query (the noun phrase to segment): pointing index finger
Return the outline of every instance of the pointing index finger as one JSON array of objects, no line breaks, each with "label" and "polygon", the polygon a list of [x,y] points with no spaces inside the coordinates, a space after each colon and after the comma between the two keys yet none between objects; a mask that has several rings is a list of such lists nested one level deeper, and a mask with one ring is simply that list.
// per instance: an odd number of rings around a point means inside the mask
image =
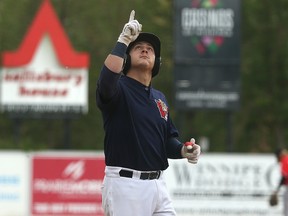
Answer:
[{"label": "pointing index finger", "polygon": [[133,9],[130,14],[129,21],[130,23],[130,21],[134,20],[135,15],[135,11]]}]

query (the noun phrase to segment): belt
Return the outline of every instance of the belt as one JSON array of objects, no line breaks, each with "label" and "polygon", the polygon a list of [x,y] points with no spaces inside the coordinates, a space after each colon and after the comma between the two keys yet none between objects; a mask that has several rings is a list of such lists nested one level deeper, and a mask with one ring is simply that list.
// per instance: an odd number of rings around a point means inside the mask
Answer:
[{"label": "belt", "polygon": [[[143,180],[148,180],[159,179],[161,174],[161,171],[153,171],[151,172],[141,172],[140,176],[139,178]],[[119,171],[119,175],[122,177],[132,178],[133,176],[133,171],[122,169]]]}]

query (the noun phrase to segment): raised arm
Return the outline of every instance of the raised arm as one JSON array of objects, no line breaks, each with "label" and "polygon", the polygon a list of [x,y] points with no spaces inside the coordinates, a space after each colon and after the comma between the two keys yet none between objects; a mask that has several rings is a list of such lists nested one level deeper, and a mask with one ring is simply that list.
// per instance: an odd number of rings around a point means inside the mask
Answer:
[{"label": "raised arm", "polygon": [[119,37],[116,45],[111,53],[107,57],[104,63],[107,68],[113,72],[118,73],[120,73],[122,70],[123,63],[126,50],[129,44],[135,40],[138,36],[142,29],[142,25],[136,20],[135,19],[135,12],[133,9],[130,14],[129,21],[125,24],[123,29],[122,32]]},{"label": "raised arm", "polygon": [[110,54],[109,54],[104,62],[104,65],[101,70],[99,78],[97,83],[97,87],[98,103],[101,99],[101,101],[105,103],[109,101],[115,94],[117,82],[120,77],[120,73],[122,70],[125,55],[128,45],[136,39],[141,31],[142,25],[138,21],[134,19],[135,15],[135,11],[132,9],[129,19],[128,23],[125,24],[123,29],[121,33],[118,38],[117,42],[114,48]]}]

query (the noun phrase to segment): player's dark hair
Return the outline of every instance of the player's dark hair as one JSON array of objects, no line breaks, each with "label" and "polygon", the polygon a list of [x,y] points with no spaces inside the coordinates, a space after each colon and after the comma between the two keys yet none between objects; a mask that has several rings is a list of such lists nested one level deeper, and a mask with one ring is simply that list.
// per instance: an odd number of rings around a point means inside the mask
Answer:
[{"label": "player's dark hair", "polygon": [[139,34],[135,41],[131,42],[127,48],[126,53],[126,57],[125,55],[124,62],[122,72],[126,75],[131,66],[131,58],[129,54],[133,46],[137,43],[143,41],[147,42],[151,44],[154,50],[155,54],[155,62],[152,71],[152,77],[156,76],[159,72],[161,64],[161,53],[160,55],[161,49],[161,43],[159,38],[155,35],[151,33],[144,32]]}]

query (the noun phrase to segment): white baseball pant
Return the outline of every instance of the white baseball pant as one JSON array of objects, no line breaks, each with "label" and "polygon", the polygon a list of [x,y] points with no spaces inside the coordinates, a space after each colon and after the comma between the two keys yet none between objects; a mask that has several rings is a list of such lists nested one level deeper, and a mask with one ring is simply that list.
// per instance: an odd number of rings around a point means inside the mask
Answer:
[{"label": "white baseball pant", "polygon": [[[164,178],[162,174],[160,175],[159,179],[148,180],[144,180],[140,179],[141,171],[118,167],[106,166],[105,171],[105,175],[102,188],[102,205],[106,216],[176,216],[176,214],[169,196]],[[131,178],[127,177],[121,177],[119,173],[121,169],[129,170],[133,172],[133,176]]]}]

